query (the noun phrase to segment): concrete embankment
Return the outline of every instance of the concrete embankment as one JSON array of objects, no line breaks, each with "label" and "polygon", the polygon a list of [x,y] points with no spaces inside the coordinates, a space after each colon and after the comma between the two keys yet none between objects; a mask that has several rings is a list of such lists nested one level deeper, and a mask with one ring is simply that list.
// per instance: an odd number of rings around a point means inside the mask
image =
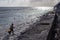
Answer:
[{"label": "concrete embankment", "polygon": [[[31,25],[30,26],[29,30],[25,30],[27,31],[21,33],[21,35],[20,35],[14,39],[16,40],[47,40],[47,37],[51,37],[48,35],[52,27],[53,22],[54,20],[55,14],[54,14],[50,12],[51,13],[48,13],[46,14],[41,17],[41,20],[40,20],[35,23]],[[51,33],[50,32],[50,34],[51,34]],[[17,38],[18,39],[16,39],[16,38]]]}]

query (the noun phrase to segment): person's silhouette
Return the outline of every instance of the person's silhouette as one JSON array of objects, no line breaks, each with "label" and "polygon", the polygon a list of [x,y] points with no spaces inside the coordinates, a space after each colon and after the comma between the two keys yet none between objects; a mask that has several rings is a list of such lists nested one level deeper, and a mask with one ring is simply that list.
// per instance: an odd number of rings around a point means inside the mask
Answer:
[{"label": "person's silhouette", "polygon": [[10,26],[8,33],[11,34],[11,33],[14,34],[13,27],[14,29],[13,22]]}]

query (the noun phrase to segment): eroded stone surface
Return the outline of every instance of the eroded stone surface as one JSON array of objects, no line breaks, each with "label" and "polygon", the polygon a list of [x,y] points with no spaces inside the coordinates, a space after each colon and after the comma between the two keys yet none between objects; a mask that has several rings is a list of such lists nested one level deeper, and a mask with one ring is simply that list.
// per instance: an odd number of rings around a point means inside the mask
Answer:
[{"label": "eroded stone surface", "polygon": [[[51,16],[52,15],[48,16],[50,19],[45,20],[44,18],[48,18],[47,17],[47,15],[43,17],[42,16],[41,21],[37,22],[37,24],[32,25],[32,29],[29,30],[25,33],[20,36],[18,36],[18,40],[46,40],[47,37],[50,29],[53,21],[54,20],[54,16],[55,15]],[[47,22],[45,21],[49,21],[46,23],[50,23],[48,24],[50,25],[42,25],[39,23],[45,23]],[[52,18],[50,18],[50,17],[51,17]],[[44,19],[44,20],[43,21],[43,19]]]}]

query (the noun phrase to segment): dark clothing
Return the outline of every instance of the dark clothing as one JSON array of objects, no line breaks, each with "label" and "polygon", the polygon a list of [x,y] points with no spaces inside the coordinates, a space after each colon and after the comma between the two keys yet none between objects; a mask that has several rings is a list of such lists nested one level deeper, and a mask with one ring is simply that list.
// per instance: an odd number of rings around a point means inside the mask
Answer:
[{"label": "dark clothing", "polygon": [[13,27],[14,29],[13,24],[14,23],[12,23],[9,29],[11,31],[8,31],[9,34],[13,33],[14,35]]},{"label": "dark clothing", "polygon": [[14,27],[13,26],[13,23],[10,27],[10,29],[12,32]]},{"label": "dark clothing", "polygon": [[11,31],[8,31],[9,34],[11,34]]}]

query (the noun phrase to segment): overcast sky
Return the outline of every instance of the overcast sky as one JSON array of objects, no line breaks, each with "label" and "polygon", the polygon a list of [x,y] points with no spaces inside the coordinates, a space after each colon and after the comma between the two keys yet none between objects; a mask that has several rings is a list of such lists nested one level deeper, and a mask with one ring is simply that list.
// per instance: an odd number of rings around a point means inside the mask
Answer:
[{"label": "overcast sky", "polygon": [[60,1],[60,0],[56,1],[58,0],[0,0],[0,7],[3,6],[19,6],[17,7],[22,6],[53,6]]},{"label": "overcast sky", "polygon": [[0,0],[0,6],[28,6],[30,2],[29,0]]},{"label": "overcast sky", "polygon": [[47,7],[51,7],[55,5],[59,2],[60,2],[60,0],[31,0],[31,6],[42,6]]}]

